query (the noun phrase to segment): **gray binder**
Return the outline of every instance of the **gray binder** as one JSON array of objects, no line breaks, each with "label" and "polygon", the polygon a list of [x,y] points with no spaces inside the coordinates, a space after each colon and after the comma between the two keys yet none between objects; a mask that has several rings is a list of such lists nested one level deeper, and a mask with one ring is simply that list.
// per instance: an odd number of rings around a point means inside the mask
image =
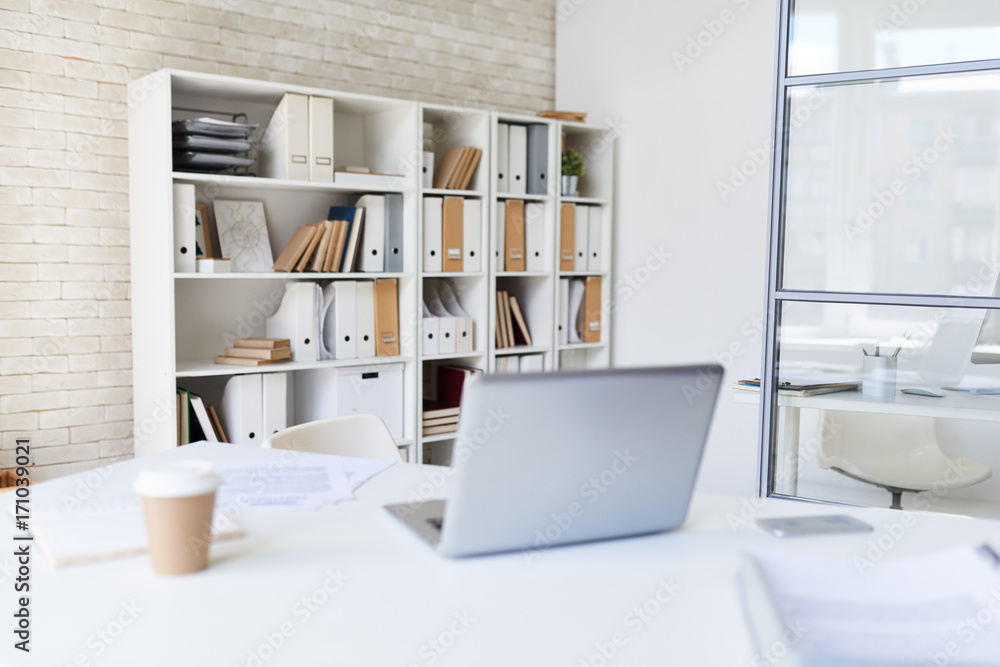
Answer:
[{"label": "gray binder", "polygon": [[386,193],[385,198],[385,256],[384,271],[391,273],[404,271],[403,252],[403,194]]},{"label": "gray binder", "polygon": [[547,149],[548,129],[547,125],[534,124],[527,127],[527,194],[542,195],[547,194],[549,177],[547,167],[548,153]]}]

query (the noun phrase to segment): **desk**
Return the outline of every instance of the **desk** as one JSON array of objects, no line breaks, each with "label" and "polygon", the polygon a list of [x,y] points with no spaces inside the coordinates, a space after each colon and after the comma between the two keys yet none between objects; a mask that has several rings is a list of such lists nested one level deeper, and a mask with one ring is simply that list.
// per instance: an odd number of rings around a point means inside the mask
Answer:
[{"label": "desk", "polygon": [[[809,409],[888,414],[892,415],[1000,422],[1000,396],[992,395],[973,396],[966,393],[945,390],[940,398],[897,393],[892,397],[876,397],[863,395],[860,391],[845,391],[804,397],[800,396],[778,395],[778,407],[786,409],[785,422],[778,439],[780,445],[776,456],[780,462],[780,483],[775,491],[790,496],[797,496],[798,465],[800,459],[799,440],[800,409]],[[760,404],[760,393],[736,389],[734,398],[737,403]]]},{"label": "desk", "polygon": [[[751,664],[754,653],[742,613],[736,582],[740,551],[750,548],[782,547],[800,553],[851,558],[870,555],[888,560],[988,540],[1000,545],[1000,523],[875,509],[837,508],[875,524],[876,533],[779,541],[752,526],[758,517],[830,513],[829,507],[789,501],[697,495],[685,527],[675,532],[550,550],[531,562],[519,553],[454,561],[441,558],[380,507],[385,502],[408,501],[414,493],[443,497],[449,484],[446,469],[399,463],[358,489],[356,501],[312,511],[277,507],[247,508],[241,518],[246,538],[212,545],[210,569],[198,574],[172,578],[154,576],[145,556],[54,570],[37,550],[31,563],[32,654],[14,651],[10,630],[5,630],[0,665],[53,665],[249,667],[342,665],[352,667],[579,665],[719,667]],[[156,460],[185,456],[219,460],[275,455],[272,451],[205,443],[119,464],[94,493],[113,493],[128,488],[138,469]],[[87,486],[85,473],[34,486],[32,502],[50,501]],[[0,612],[9,620],[14,607],[12,556],[1,557]],[[889,529],[907,515],[913,522],[894,538]],[[12,527],[5,524],[1,538],[12,546]],[[614,647],[613,660],[602,657]]]}]

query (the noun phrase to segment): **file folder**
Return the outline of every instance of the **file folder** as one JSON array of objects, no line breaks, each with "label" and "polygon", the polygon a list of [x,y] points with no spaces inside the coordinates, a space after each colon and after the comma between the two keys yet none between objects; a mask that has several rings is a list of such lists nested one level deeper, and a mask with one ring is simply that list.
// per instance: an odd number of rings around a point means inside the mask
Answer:
[{"label": "file folder", "polygon": [[263,403],[262,373],[253,373],[242,375],[236,375],[229,378],[223,391],[221,406],[221,417],[230,440],[234,444],[247,445],[261,447],[266,437],[264,430],[262,407]]},{"label": "file folder", "polygon": [[545,246],[545,204],[534,202],[524,204],[525,216],[524,226],[525,230],[525,270],[531,272],[540,272],[545,270],[546,251]]},{"label": "file folder", "polygon": [[319,353],[320,347],[317,341],[319,336],[319,313],[322,306],[322,291],[317,283],[306,281],[288,283],[279,308],[266,322],[265,329],[267,338],[289,338],[293,361],[315,361],[321,358]]},{"label": "file folder", "polygon": [[397,283],[396,279],[377,279],[375,283],[374,293],[375,309],[376,356],[396,356],[400,354],[399,328],[399,317]]},{"label": "file folder", "polygon": [[549,185],[547,164],[548,146],[548,126],[541,124],[527,125],[527,162],[526,171],[527,181],[526,186],[528,194],[542,195],[547,194]]},{"label": "file folder", "polygon": [[583,342],[581,336],[583,313],[582,309],[584,297],[585,286],[583,279],[570,279],[568,289],[568,302],[566,326],[568,335],[568,343],[571,344]]},{"label": "file folder", "polygon": [[509,159],[508,169],[510,173],[509,193],[522,195],[527,193],[526,183],[527,179],[527,127],[522,125],[509,125]]},{"label": "file folder", "polygon": [[309,180],[323,182],[333,182],[334,176],[333,156],[334,152],[334,102],[332,98],[309,96],[309,123],[308,127],[309,137]]},{"label": "file folder", "polygon": [[574,262],[574,271],[586,271],[588,264],[589,207],[585,206],[576,206],[574,239],[575,243]]},{"label": "file folder", "polygon": [[471,317],[461,306],[453,288],[448,282],[443,281],[437,285],[438,294],[446,313],[456,319],[456,352],[467,352],[472,351],[473,322]]},{"label": "file folder", "polygon": [[593,343],[600,342],[601,336],[601,277],[591,277],[586,279],[583,309],[584,313],[581,340],[586,343]]},{"label": "file folder", "polygon": [[602,218],[603,210],[599,207],[591,207],[589,213],[589,220],[588,227],[589,231],[588,248],[588,260],[587,271],[602,271]]},{"label": "file folder", "polygon": [[480,272],[482,268],[481,230],[482,226],[482,201],[477,199],[465,199],[463,203],[463,212],[462,216],[463,222],[463,270],[467,272]]},{"label": "file folder", "polygon": [[569,342],[568,328],[569,314],[569,289],[570,279],[564,278],[559,280],[559,288],[558,315],[556,323],[558,338],[558,344],[564,345]]},{"label": "file folder", "polygon": [[266,129],[260,145],[259,158],[260,176],[268,178],[298,180],[310,180],[309,152],[310,141],[309,132],[309,96],[291,93],[286,93],[273,114]]},{"label": "file folder", "polygon": [[462,329],[458,318],[449,313],[440,296],[439,285],[436,281],[426,281],[424,287],[424,301],[428,310],[438,321],[438,354],[451,354],[459,351],[459,345],[458,340]]},{"label": "file folder", "polygon": [[576,250],[575,241],[575,220],[576,208],[575,204],[569,203],[563,203],[561,206],[560,223],[560,237],[559,266],[559,271],[573,271],[575,268],[575,254]]},{"label": "file folder", "polygon": [[463,235],[463,199],[459,197],[446,197],[443,202],[442,213],[442,272],[461,272],[463,268],[463,256],[464,252]]},{"label": "file folder", "polygon": [[358,357],[357,336],[358,332],[357,319],[357,282],[349,280],[338,280],[330,283],[324,290],[325,312],[323,328],[323,340],[327,351],[335,359],[353,359]]},{"label": "file folder", "polygon": [[385,272],[404,272],[404,264],[403,245],[404,241],[403,224],[403,194],[384,194],[385,206],[385,237],[384,268]]},{"label": "file folder", "polygon": [[422,304],[423,312],[422,324],[423,340],[423,356],[436,356],[439,352],[438,346],[439,328],[439,319],[431,313],[426,304]]},{"label": "file folder", "polygon": [[506,244],[505,227],[506,217],[506,206],[505,202],[501,201],[497,203],[497,210],[495,236],[495,243],[494,253],[495,271],[505,271]]},{"label": "file folder", "polygon": [[434,163],[434,153],[431,151],[423,151],[422,176],[422,188],[429,189],[433,187]]},{"label": "file folder", "polygon": [[263,438],[267,439],[279,431],[283,430],[290,425],[289,419],[291,402],[288,390],[288,378],[286,373],[266,373],[259,375],[261,382],[261,395],[262,399],[261,408]]},{"label": "file folder", "polygon": [[427,273],[437,273],[442,271],[442,260],[441,256],[442,242],[442,215],[443,199],[439,197],[424,197],[423,235],[423,270]]},{"label": "file folder", "polygon": [[366,194],[359,198],[355,206],[364,210],[360,248],[360,256],[357,263],[359,272],[380,273],[384,271],[384,259],[386,216],[384,195]]},{"label": "file folder", "polygon": [[174,272],[196,272],[196,262],[195,219],[196,213],[195,188],[194,184],[173,184],[173,191],[174,267]]},{"label": "file folder", "polygon": [[357,358],[367,358],[376,356],[375,338],[375,316],[374,293],[374,282],[367,280],[357,281],[357,291],[356,295],[357,307]]},{"label": "file folder", "polygon": [[504,271],[525,271],[525,264],[524,246],[525,236],[524,211],[524,203],[516,200],[506,201],[505,222],[505,254]]},{"label": "file folder", "polygon": [[506,194],[509,190],[509,126],[505,123],[498,123],[497,158],[497,192]]}]

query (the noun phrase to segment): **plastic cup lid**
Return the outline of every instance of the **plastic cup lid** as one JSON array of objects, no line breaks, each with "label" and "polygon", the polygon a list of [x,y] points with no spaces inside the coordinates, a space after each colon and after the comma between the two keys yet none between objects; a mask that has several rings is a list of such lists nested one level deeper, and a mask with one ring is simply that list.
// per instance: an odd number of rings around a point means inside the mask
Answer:
[{"label": "plastic cup lid", "polygon": [[138,495],[146,497],[188,497],[202,495],[215,491],[221,482],[221,478],[210,462],[199,460],[185,460],[147,467],[141,470],[132,488]]}]

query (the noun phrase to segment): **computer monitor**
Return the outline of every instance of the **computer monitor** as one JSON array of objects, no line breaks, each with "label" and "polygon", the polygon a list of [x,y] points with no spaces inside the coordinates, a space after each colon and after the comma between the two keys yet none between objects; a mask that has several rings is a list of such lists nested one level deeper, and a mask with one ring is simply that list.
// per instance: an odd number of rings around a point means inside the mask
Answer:
[{"label": "computer monitor", "polygon": [[[976,342],[971,355],[971,363],[976,364],[1000,364],[1000,310],[987,310]],[[992,292],[994,297],[1000,298],[1000,276]]]}]

